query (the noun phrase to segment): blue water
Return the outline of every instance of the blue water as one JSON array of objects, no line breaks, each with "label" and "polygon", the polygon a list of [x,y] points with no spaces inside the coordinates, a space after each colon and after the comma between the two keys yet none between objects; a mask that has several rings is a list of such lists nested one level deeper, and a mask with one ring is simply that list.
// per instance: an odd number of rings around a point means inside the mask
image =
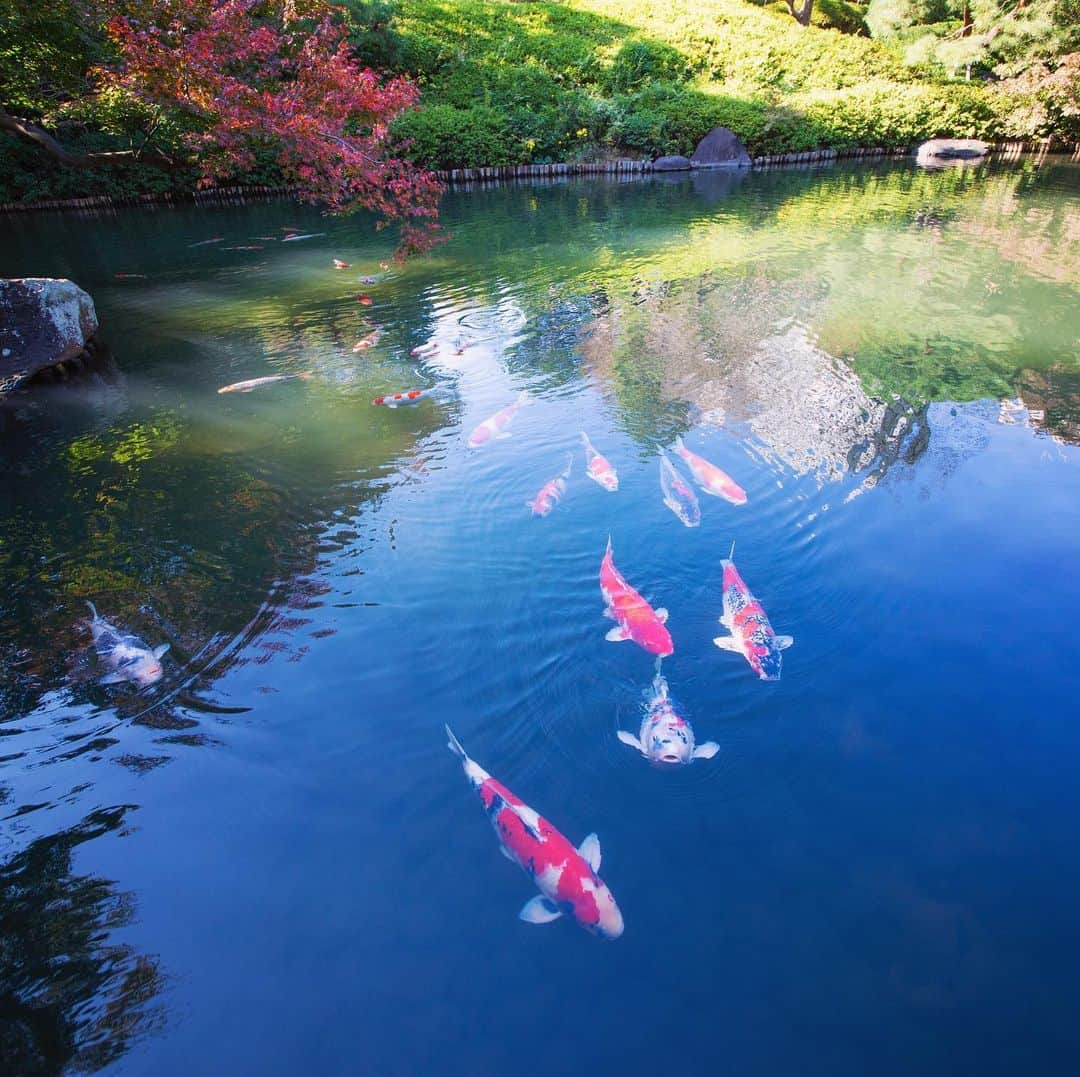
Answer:
[{"label": "blue water", "polygon": [[[452,240],[432,255],[382,273],[391,246],[362,219],[332,220],[285,203],[1,221],[0,274],[69,275],[94,295],[111,356],[71,383],[36,386],[0,406],[0,734],[0,1041],[5,1073],[318,1074],[921,1074],[1067,1072],[1080,1046],[1072,999],[1080,950],[1075,612],[1080,605],[1080,375],[1079,169],[1053,164],[925,175],[905,166],[624,184],[585,182],[452,192],[443,205]],[[517,920],[533,884],[506,860],[442,733],[446,722],[483,766],[576,843],[595,830],[627,930],[613,943],[591,937],[566,919],[540,927]],[[608,644],[597,575],[609,534],[620,570],[654,605],[667,607],[675,651],[662,670],[699,740],[718,741],[720,754],[678,770],[656,770],[615,736],[638,728],[654,659],[632,643]],[[779,632],[794,636],[779,683],[760,683],[740,657],[718,649],[722,566],[733,540],[739,569]],[[151,643],[172,642],[164,679],[148,692],[102,686],[80,622],[86,600]],[[661,502],[656,453],[678,435],[746,488],[743,508],[701,494],[701,527],[687,530]],[[468,432],[524,389],[534,401],[513,419],[512,438],[469,452]],[[247,253],[187,245],[215,235],[241,245],[286,226],[327,235]],[[572,452],[568,493],[547,519],[532,519],[526,505]],[[619,470],[620,491],[608,494],[584,476],[581,429]],[[394,412],[370,406],[374,394],[437,384],[439,399]],[[228,382],[286,371],[313,375],[241,395],[216,394]],[[378,325],[379,346],[353,354],[352,342]],[[442,348],[427,362],[407,353],[431,338]]]}]

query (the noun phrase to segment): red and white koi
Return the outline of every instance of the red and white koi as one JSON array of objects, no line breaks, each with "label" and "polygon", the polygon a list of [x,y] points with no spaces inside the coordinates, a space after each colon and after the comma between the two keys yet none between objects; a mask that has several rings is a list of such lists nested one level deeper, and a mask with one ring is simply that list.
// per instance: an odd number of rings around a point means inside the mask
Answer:
[{"label": "red and white koi", "polygon": [[735,505],[744,505],[747,501],[747,496],[744,490],[726,473],[715,465],[687,449],[683,443],[681,437],[676,437],[675,450],[687,464],[694,478],[706,493],[721,497]]},{"label": "red and white koi", "polygon": [[625,579],[614,565],[611,542],[609,537],[599,576],[602,596],[606,604],[604,615],[615,621],[616,625],[605,635],[608,641],[617,642],[632,640],[649,653],[663,658],[674,653],[673,641],[665,625],[668,618],[668,611],[663,608],[654,609]]},{"label": "red and white koi", "polygon": [[291,232],[282,239],[282,242],[298,241],[325,236],[327,233],[320,233],[298,234],[295,232]]},{"label": "red and white koi", "polygon": [[364,294],[358,294],[355,299],[362,305],[366,306],[370,306],[374,303],[370,295]]},{"label": "red and white koi", "polygon": [[714,638],[713,642],[719,648],[743,655],[760,679],[768,681],[780,680],[782,663],[782,651],[793,644],[791,635],[776,635],[763,608],[748,588],[738,572],[733,561],[734,545],[728,559],[722,560],[723,572],[723,613],[719,621],[731,635]]},{"label": "red and white koi", "polygon": [[648,700],[638,738],[623,730],[617,732],[618,740],[638,750],[651,762],[663,765],[689,764],[696,759],[709,759],[717,754],[720,745],[711,741],[696,745],[692,727],[676,710],[670,698],[666,679],[658,673],[652,683],[652,697]]},{"label": "red and white koi", "polygon": [[339,259],[335,258],[332,261],[334,269],[343,270],[351,268],[351,264]]},{"label": "red and white koi", "polygon": [[606,939],[616,939],[623,933],[624,924],[621,912],[610,890],[597,874],[601,860],[600,843],[595,833],[588,835],[577,848],[547,821],[496,780],[468,756],[450,729],[446,727],[448,746],[461,760],[466,777],[478,794],[497,835],[503,855],[521,867],[530,877],[540,893],[525,904],[518,915],[521,920],[536,924],[547,923],[566,914],[591,933]]},{"label": "red and white koi", "polygon": [[519,410],[532,402],[525,391],[521,391],[513,404],[509,405],[481,423],[473,430],[468,439],[469,447],[476,448],[495,440],[501,440],[511,437],[510,433],[506,429]]},{"label": "red and white koi", "polygon": [[418,404],[420,400],[430,395],[431,390],[419,389],[415,389],[377,397],[372,400],[373,405],[379,405],[394,409],[400,407]]},{"label": "red and white koi", "polygon": [[429,342],[429,343],[415,347],[410,351],[410,355],[414,357],[427,358],[431,357],[439,351],[439,346],[438,342]]},{"label": "red and white koi", "polygon": [[585,449],[588,476],[609,492],[615,492],[618,488],[618,477],[615,469],[606,458],[595,449],[586,433],[582,430],[581,439]]},{"label": "red and white koi", "polygon": [[572,455],[570,455],[565,470],[544,485],[530,504],[533,517],[543,517],[548,515],[558,503],[565,493],[572,466]]}]

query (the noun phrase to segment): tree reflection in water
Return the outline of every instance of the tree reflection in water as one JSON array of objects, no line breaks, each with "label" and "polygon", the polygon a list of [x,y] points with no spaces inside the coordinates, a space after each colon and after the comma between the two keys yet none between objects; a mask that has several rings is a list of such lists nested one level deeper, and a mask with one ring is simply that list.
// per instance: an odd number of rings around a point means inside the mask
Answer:
[{"label": "tree reflection in water", "polygon": [[0,1071],[24,1077],[72,1072],[95,1072],[122,1056],[135,1039],[164,1027],[164,1008],[156,1001],[164,985],[157,959],[114,941],[114,933],[134,920],[132,895],[118,890],[109,879],[76,873],[72,863],[77,846],[111,832],[121,833],[129,805],[95,811],[74,827],[37,840],[0,867]]}]

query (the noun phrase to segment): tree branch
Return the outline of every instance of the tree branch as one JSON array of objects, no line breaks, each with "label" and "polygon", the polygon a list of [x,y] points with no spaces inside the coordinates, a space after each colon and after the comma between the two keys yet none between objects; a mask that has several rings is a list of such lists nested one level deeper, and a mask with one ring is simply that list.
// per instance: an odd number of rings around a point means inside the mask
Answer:
[{"label": "tree branch", "polygon": [[794,0],[785,0],[791,14],[801,26],[809,26],[812,12],[813,0],[802,0],[801,8],[796,8]]},{"label": "tree branch", "polygon": [[0,108],[0,131],[6,131],[32,144],[58,163],[67,167],[79,169],[125,167],[134,164],[144,164],[161,170],[176,171],[188,167],[190,162],[172,157],[158,150],[150,149],[92,152],[80,155],[73,155],[47,131]]}]

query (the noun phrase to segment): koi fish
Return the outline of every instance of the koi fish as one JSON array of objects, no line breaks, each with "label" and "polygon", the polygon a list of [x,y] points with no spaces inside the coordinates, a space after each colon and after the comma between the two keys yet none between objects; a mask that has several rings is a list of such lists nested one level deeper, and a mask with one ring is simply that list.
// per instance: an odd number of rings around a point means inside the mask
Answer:
[{"label": "koi fish", "polygon": [[335,258],[331,261],[335,269],[342,270],[351,268],[351,264]]},{"label": "koi fish", "polygon": [[213,237],[208,239],[187,245],[191,248],[195,248],[207,245],[215,244],[224,241],[224,237]]},{"label": "koi fish", "polygon": [[448,747],[461,759],[466,778],[478,794],[497,835],[503,855],[520,866],[533,881],[540,893],[526,903],[519,913],[519,919],[534,924],[547,923],[566,914],[591,933],[606,939],[616,939],[623,933],[624,924],[621,912],[610,890],[597,874],[601,860],[600,843],[595,833],[589,834],[577,848],[548,822],[471,759],[447,725]]},{"label": "koi fish", "polygon": [[430,390],[417,389],[377,397],[372,400],[373,405],[381,405],[393,409],[403,406],[408,406],[416,404],[430,394]]},{"label": "koi fish", "polygon": [[324,236],[327,233],[298,234],[294,232],[291,232],[283,238],[281,242],[298,241]]},{"label": "koi fish", "polygon": [[377,277],[368,275],[369,276],[363,276],[360,278],[360,282],[367,285],[371,285],[377,283],[378,279]]},{"label": "koi fish", "polygon": [[666,679],[658,673],[652,684],[652,695],[647,702],[638,738],[623,730],[618,730],[617,735],[621,742],[637,749],[650,762],[667,765],[689,764],[696,759],[710,759],[718,753],[719,745],[711,740],[696,746],[693,730],[689,723],[678,714],[670,698]]},{"label": "koi fish", "polygon": [[660,456],[660,482],[664,504],[688,527],[697,527],[700,522],[700,506],[696,495],[679,474],[665,455]]},{"label": "koi fish", "polygon": [[706,493],[721,497],[735,505],[744,505],[747,501],[747,496],[744,490],[725,472],[708,461],[688,450],[683,443],[681,437],[676,437],[675,450],[686,462],[694,478]]},{"label": "koi fish", "polygon": [[530,504],[533,516],[543,517],[549,514],[561,499],[565,492],[568,479],[570,475],[572,466],[572,454],[568,458],[568,463],[564,471],[544,485]]},{"label": "koi fish", "polygon": [[410,355],[414,357],[422,357],[426,358],[435,354],[439,349],[439,344],[436,342],[429,342],[429,343],[415,347],[410,351]]},{"label": "koi fish", "polygon": [[617,472],[607,459],[595,449],[586,433],[582,430],[581,438],[586,454],[588,476],[609,492],[615,492],[618,488],[618,479]]},{"label": "koi fish", "polygon": [[368,295],[364,294],[360,294],[356,296],[358,302],[365,306],[371,306],[373,302],[372,298]]},{"label": "koi fish", "polygon": [[469,447],[475,448],[494,440],[499,440],[511,437],[506,428],[520,409],[532,402],[525,391],[521,391],[514,403],[504,408],[480,424],[473,430],[468,439]]},{"label": "koi fish", "polygon": [[223,248],[221,250],[236,251],[256,251],[264,249],[261,245],[239,245]]},{"label": "koi fish", "polygon": [[307,373],[298,373],[296,374],[273,375],[242,381],[219,388],[218,393],[223,394],[236,392],[247,393],[261,387],[281,382],[299,379],[308,379],[312,376]]},{"label": "koi fish", "polygon": [[381,269],[385,271],[389,269],[389,263],[385,261],[380,261],[379,265]]},{"label": "koi fish", "polygon": [[723,568],[723,614],[719,620],[731,635],[714,638],[713,642],[719,648],[743,655],[761,680],[776,681],[781,677],[782,651],[793,644],[793,637],[789,635],[776,635],[763,608],[746,586],[732,561],[734,544],[729,558],[721,561]]},{"label": "koi fish", "polygon": [[381,338],[381,331],[376,329],[369,333],[355,344],[352,349],[353,352],[359,352],[368,348],[375,346]]},{"label": "koi fish", "polygon": [[616,625],[605,634],[608,641],[617,642],[632,640],[649,653],[663,658],[674,653],[673,641],[665,625],[669,612],[663,608],[654,609],[624,578],[614,565],[610,536],[599,575],[602,596],[606,604],[604,615],[615,621]]},{"label": "koi fish", "polygon": [[170,647],[167,643],[153,649],[149,648],[139,637],[125,633],[100,616],[93,603],[88,601],[87,605],[93,615],[89,625],[98,659],[111,670],[101,678],[101,683],[108,684],[132,681],[142,687],[148,687],[161,679],[163,672],[160,659]]},{"label": "koi fish", "polygon": [[142,279],[146,279],[146,275],[139,273],[125,273],[119,272],[114,274],[114,278],[118,280]]}]

